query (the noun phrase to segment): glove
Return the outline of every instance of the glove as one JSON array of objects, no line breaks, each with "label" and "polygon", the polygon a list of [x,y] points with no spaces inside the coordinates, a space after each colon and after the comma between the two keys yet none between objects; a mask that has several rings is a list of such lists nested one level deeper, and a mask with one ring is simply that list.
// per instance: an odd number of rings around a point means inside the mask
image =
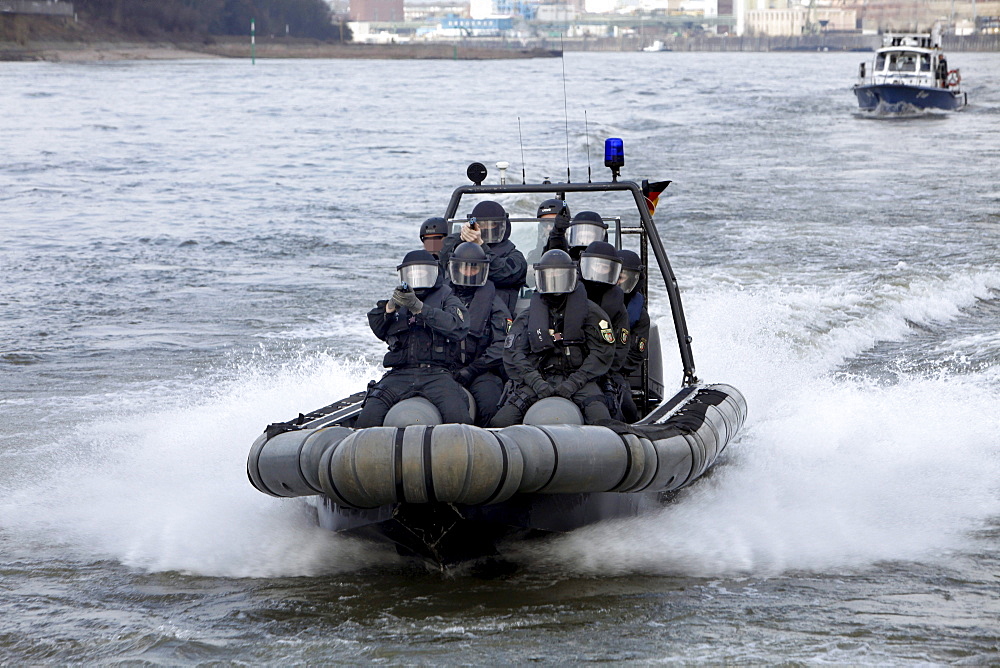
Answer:
[{"label": "glove", "polygon": [[557,230],[561,233],[565,233],[566,230],[570,227],[571,223],[571,219],[564,214],[559,214],[554,218],[554,223],[553,230]]},{"label": "glove", "polygon": [[543,379],[539,378],[531,383],[530,387],[539,399],[542,399],[553,395],[554,390],[551,384]]},{"label": "glove", "polygon": [[393,302],[400,306],[405,307],[412,313],[421,313],[423,306],[423,302],[418,299],[412,290],[405,291],[401,288],[397,287],[393,294],[392,298]]},{"label": "glove", "polygon": [[556,395],[570,400],[577,389],[574,384],[567,380],[560,383],[555,389],[555,393]]},{"label": "glove", "polygon": [[455,381],[464,386],[468,386],[473,379],[473,374],[469,368],[467,367],[451,373]]}]

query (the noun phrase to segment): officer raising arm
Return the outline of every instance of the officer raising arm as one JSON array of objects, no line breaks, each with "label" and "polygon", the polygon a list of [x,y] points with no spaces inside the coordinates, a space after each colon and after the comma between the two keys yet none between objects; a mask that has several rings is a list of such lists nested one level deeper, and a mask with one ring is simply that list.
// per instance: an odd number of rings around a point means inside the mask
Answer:
[{"label": "officer raising arm", "polygon": [[460,231],[446,237],[440,255],[441,265],[446,271],[451,254],[461,242],[470,242],[481,246],[489,259],[489,279],[494,285],[509,311],[513,313],[520,289],[524,286],[527,269],[527,263],[523,255],[509,239],[511,231],[507,213],[501,205],[494,201],[485,201],[477,203],[469,217],[469,224],[463,225]]},{"label": "officer raising arm", "polygon": [[615,339],[608,317],[597,305],[587,299],[585,290],[578,282],[577,266],[564,251],[549,250],[534,267],[537,287],[528,309],[518,315],[505,341],[504,364],[513,384],[507,400],[494,417],[491,426],[504,427],[519,423],[530,405],[540,399],[555,395],[570,399],[581,408],[588,423],[611,418],[602,391],[595,381],[607,373],[614,359]]},{"label": "officer raising arm", "polygon": [[354,427],[361,428],[381,425],[390,408],[398,402],[413,396],[423,396],[438,408],[445,423],[468,423],[470,419],[467,397],[450,372],[459,366],[461,344],[468,332],[468,314],[462,303],[444,283],[437,261],[428,251],[420,250],[408,253],[397,268],[401,282],[389,300],[380,300],[368,314],[369,323],[374,334],[390,346],[382,365],[390,369],[379,382],[371,385]]}]

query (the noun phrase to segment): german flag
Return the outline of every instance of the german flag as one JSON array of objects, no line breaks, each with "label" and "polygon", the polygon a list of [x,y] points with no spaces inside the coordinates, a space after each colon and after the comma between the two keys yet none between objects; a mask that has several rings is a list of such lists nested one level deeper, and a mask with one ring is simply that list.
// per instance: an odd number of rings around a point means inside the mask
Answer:
[{"label": "german flag", "polygon": [[645,197],[648,209],[651,216],[653,215],[660,195],[668,186],[672,181],[668,180],[664,181],[651,183],[644,179],[642,182],[642,192]]}]

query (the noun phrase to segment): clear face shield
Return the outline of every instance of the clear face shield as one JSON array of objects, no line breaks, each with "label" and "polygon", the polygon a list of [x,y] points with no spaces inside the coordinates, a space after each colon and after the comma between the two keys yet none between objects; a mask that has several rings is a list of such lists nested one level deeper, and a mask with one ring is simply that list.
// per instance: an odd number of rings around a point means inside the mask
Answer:
[{"label": "clear face shield", "polygon": [[485,285],[488,278],[489,265],[487,261],[476,260],[474,261],[451,258],[448,263],[449,277],[451,282],[456,286],[471,287],[479,287]]},{"label": "clear face shield", "polygon": [[585,247],[595,241],[605,241],[606,229],[602,226],[593,222],[578,222],[573,224],[568,228],[567,235],[567,242],[570,247]]},{"label": "clear face shield", "polygon": [[641,272],[640,270],[622,268],[618,281],[620,288],[626,293],[631,293],[635,288],[640,280]]},{"label": "clear face shield", "polygon": [[582,255],[580,259],[580,273],[585,280],[604,283],[613,285],[617,284],[622,265],[620,261],[603,257]]},{"label": "clear face shield", "polygon": [[506,232],[507,222],[505,219],[498,219],[476,218],[475,220],[480,231],[483,243],[492,244],[502,241]]},{"label": "clear face shield", "polygon": [[536,291],[541,294],[559,294],[572,292],[577,284],[577,271],[575,267],[545,267],[536,264],[534,268],[535,272]]},{"label": "clear face shield", "polygon": [[399,268],[399,275],[401,282],[408,284],[413,289],[425,289],[434,287],[437,280],[439,268],[438,264],[410,264]]}]

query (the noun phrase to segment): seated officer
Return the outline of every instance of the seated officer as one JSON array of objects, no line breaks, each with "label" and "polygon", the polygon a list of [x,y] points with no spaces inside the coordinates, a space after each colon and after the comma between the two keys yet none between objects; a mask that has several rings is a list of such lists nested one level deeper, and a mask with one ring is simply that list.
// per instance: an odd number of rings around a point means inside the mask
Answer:
[{"label": "seated officer", "polygon": [[550,234],[545,250],[557,249],[565,251],[575,260],[579,259],[581,251],[594,241],[608,241],[608,225],[599,214],[593,211],[580,211],[568,223],[564,220],[557,220]]},{"label": "seated officer", "polygon": [[647,346],[650,329],[650,320],[645,304],[645,298],[639,284],[645,269],[638,254],[630,250],[619,250],[618,254],[622,261],[622,268],[618,283],[625,296],[625,304],[629,319],[629,349],[625,363],[621,369],[619,382],[623,383],[622,406],[623,420],[631,423],[639,419],[638,411],[631,394],[628,378],[638,370],[647,357]]},{"label": "seated officer", "polygon": [[585,289],[579,283],[576,263],[562,250],[547,251],[534,267],[537,286],[529,307],[517,317],[505,341],[504,364],[512,384],[507,400],[494,417],[491,427],[503,427],[519,423],[530,405],[541,398],[559,396],[570,399],[582,409],[586,422],[593,423],[611,417],[602,391],[595,381],[606,374],[611,366],[615,351],[615,339],[606,314],[595,304],[587,299]]},{"label": "seated officer", "polygon": [[471,242],[481,246],[489,259],[489,279],[494,285],[509,311],[513,313],[521,287],[525,285],[527,263],[523,255],[509,239],[511,231],[508,214],[500,204],[494,201],[484,201],[476,204],[469,217],[469,224],[463,225],[459,231],[445,238],[440,255],[441,265],[446,271],[451,254],[461,242]]},{"label": "seated officer", "polygon": [[612,415],[617,418],[621,417],[621,401],[627,384],[621,374],[621,368],[625,365],[630,347],[629,338],[630,334],[628,314],[624,302],[624,293],[617,285],[622,265],[618,252],[611,244],[603,241],[593,241],[580,253],[580,270],[582,281],[589,299],[596,304],[608,315],[615,340],[615,355],[608,377],[602,380],[601,385],[607,398]]},{"label": "seated officer", "polygon": [[508,310],[496,292],[494,285],[488,281],[489,261],[481,247],[471,242],[462,242],[449,259],[448,272],[452,290],[468,311],[469,333],[460,348],[460,365],[452,374],[457,382],[469,389],[477,404],[476,423],[480,426],[487,426],[497,410],[504,384],[502,355],[504,339],[511,321]]},{"label": "seated officer", "polygon": [[443,243],[444,238],[448,235],[448,225],[446,220],[441,217],[432,217],[424,221],[421,226],[419,235],[425,249],[429,252],[438,259]]},{"label": "seated officer", "polygon": [[380,300],[368,314],[369,323],[374,334],[390,346],[382,364],[390,369],[379,382],[371,384],[362,409],[354,424],[356,428],[381,426],[390,408],[398,402],[413,396],[423,396],[439,409],[444,423],[469,423],[469,407],[466,394],[449,373],[459,365],[461,344],[468,332],[468,314],[461,302],[444,283],[437,261],[428,251],[419,250],[408,253],[397,268],[401,282],[389,300]]},{"label": "seated officer", "polygon": [[564,200],[557,198],[552,198],[543,201],[537,209],[536,216],[541,222],[538,227],[536,247],[529,252],[527,260],[529,266],[538,262],[547,247],[549,237],[555,227],[565,230],[570,225],[570,209]]}]

